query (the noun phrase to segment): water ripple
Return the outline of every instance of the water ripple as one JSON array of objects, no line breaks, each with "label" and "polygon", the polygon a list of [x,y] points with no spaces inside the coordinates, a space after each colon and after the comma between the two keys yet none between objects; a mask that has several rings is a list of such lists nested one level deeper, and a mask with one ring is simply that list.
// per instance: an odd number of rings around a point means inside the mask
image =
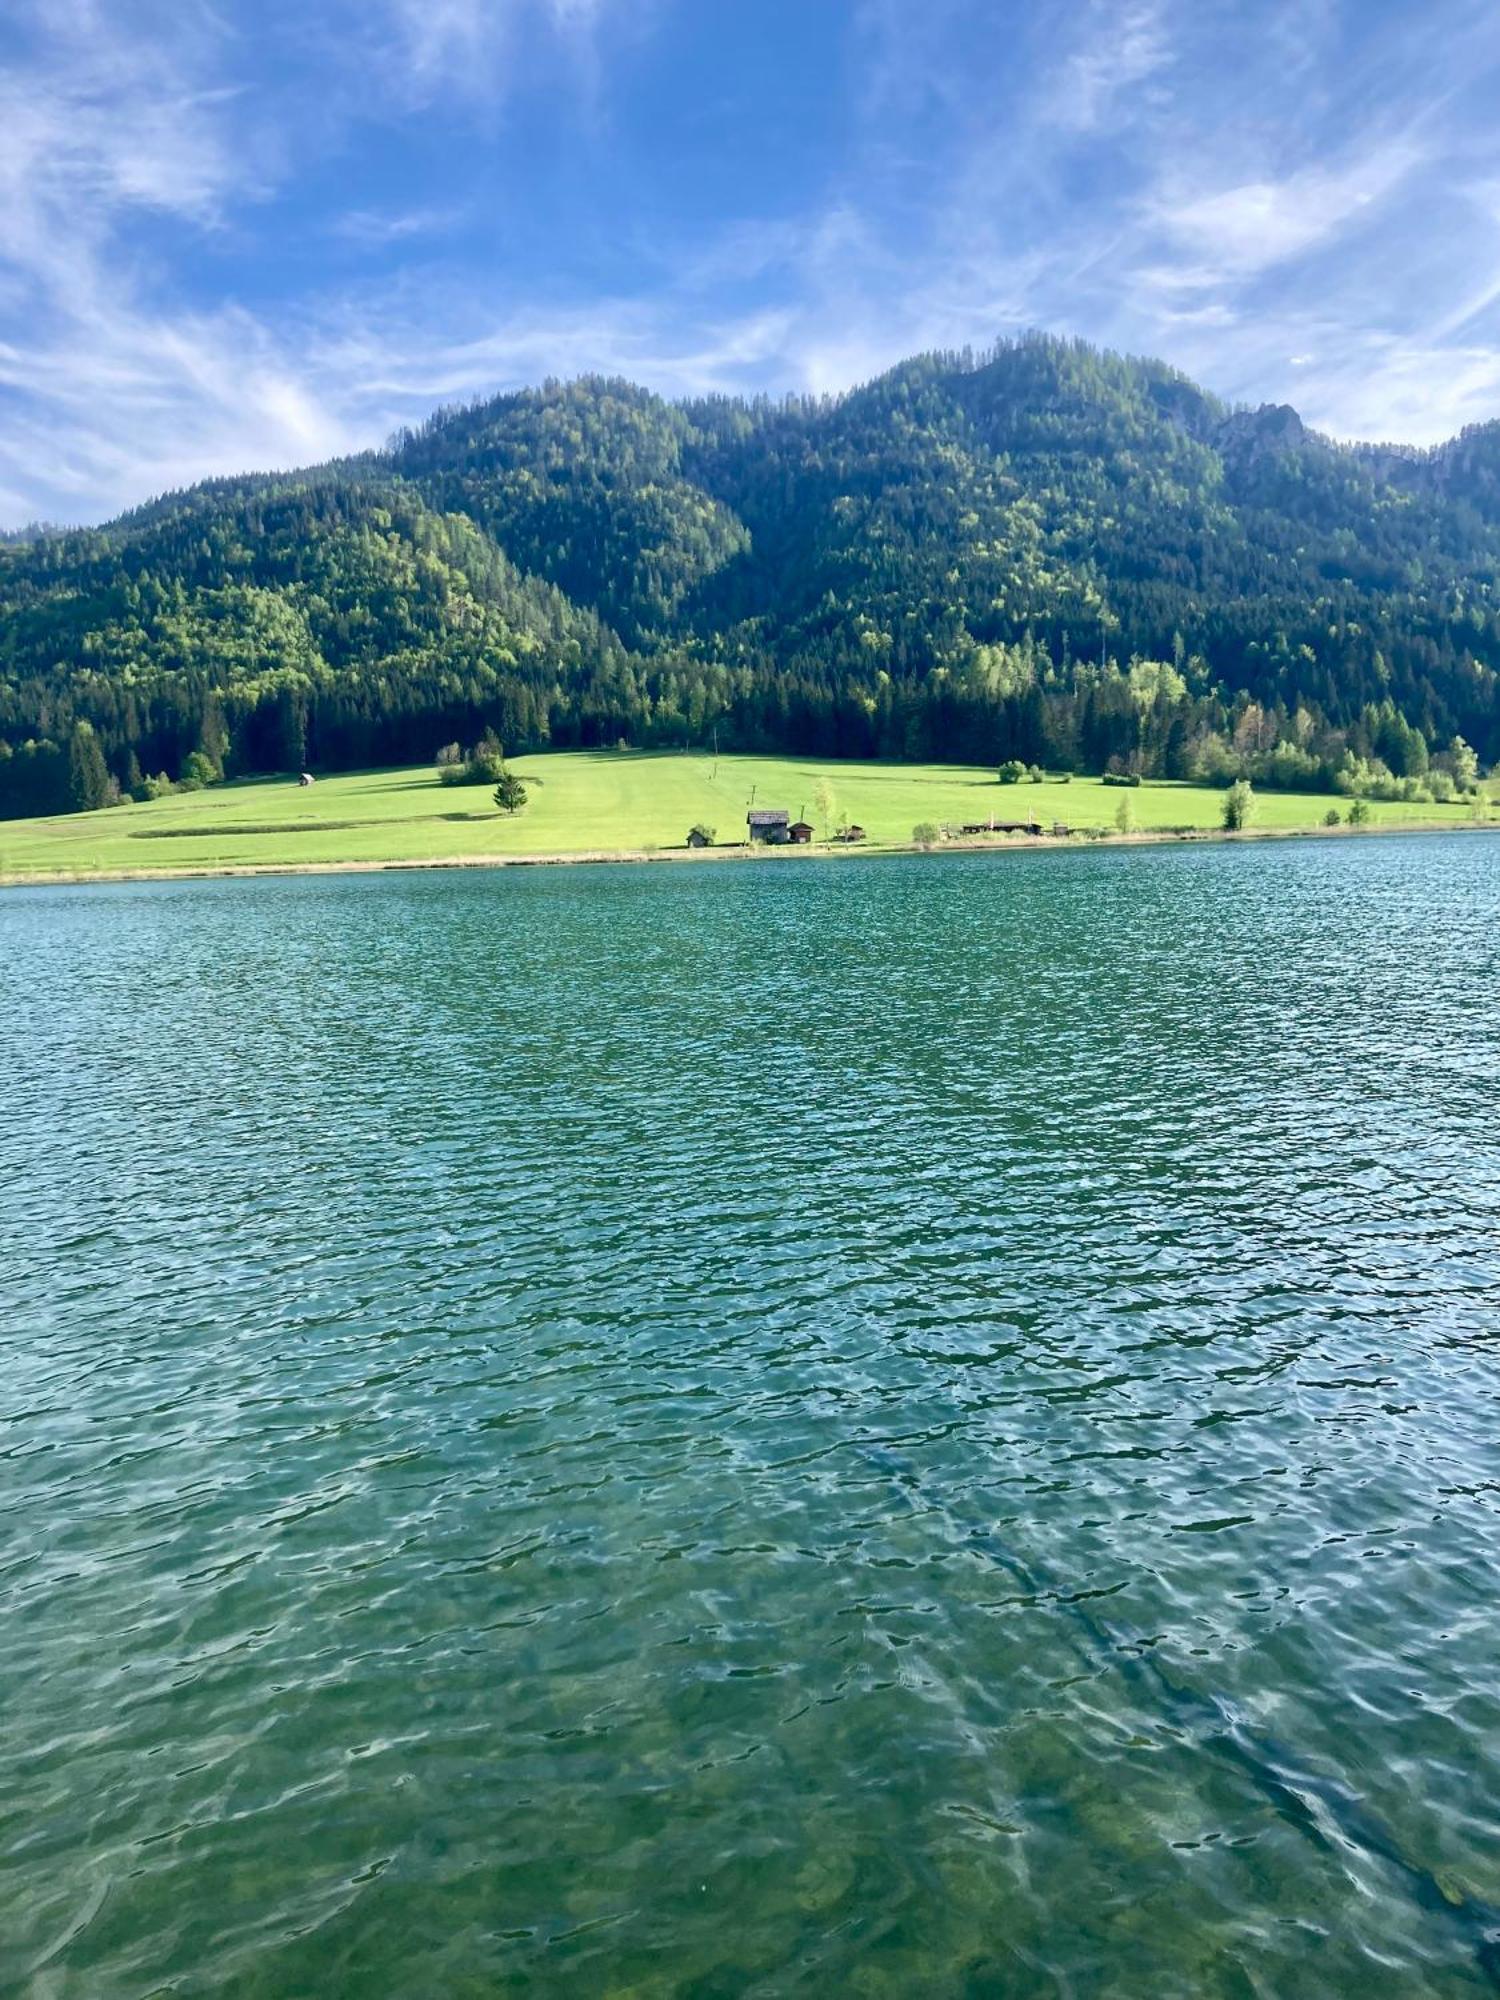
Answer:
[{"label": "water ripple", "polygon": [[450,1992],[1277,1995],[1492,1993],[1500,1983],[1500,1490],[1493,1443],[1500,1358],[1500,1019],[1493,998],[1500,888],[1489,842],[1433,839],[726,870],[579,870],[36,890],[0,901],[0,1298],[0,1989],[30,1996]]}]

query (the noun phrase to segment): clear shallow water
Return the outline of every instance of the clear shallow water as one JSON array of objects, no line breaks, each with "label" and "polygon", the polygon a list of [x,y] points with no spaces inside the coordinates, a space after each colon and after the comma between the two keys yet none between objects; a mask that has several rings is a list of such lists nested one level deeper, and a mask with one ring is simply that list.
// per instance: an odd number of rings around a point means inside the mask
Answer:
[{"label": "clear shallow water", "polygon": [[1463,836],[1205,850],[209,883],[25,892],[0,901],[0,1991],[41,1996],[490,1994],[1463,1995],[1500,1977],[1500,1325],[1500,844]]}]

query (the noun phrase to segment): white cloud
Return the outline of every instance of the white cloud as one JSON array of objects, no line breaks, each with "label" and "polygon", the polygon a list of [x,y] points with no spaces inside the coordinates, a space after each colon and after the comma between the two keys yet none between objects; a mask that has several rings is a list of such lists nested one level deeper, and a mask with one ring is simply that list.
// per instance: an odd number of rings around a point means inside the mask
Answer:
[{"label": "white cloud", "polygon": [[243,169],[232,161],[209,94],[194,78],[150,50],[100,37],[81,52],[63,42],[49,62],[0,74],[0,260],[45,280],[76,267],[80,249],[98,249],[124,209],[150,209],[208,224],[216,218],[226,188],[243,185]]},{"label": "white cloud", "polygon": [[0,347],[0,391],[8,392],[0,443],[0,481],[32,502],[26,511],[78,518],[140,491],[143,469],[156,484],[179,460],[199,465],[206,454],[191,443],[216,430],[223,443],[245,435],[227,416],[235,405],[253,413],[263,401],[262,370],[246,360],[228,367],[224,343],[191,317],[177,326],[134,303],[134,264],[120,248],[132,217],[149,214],[200,233],[220,226],[226,203],[250,192],[222,120],[226,100],[210,69],[213,38],[185,11],[175,38],[147,35],[142,21],[112,24],[87,1],[48,10],[30,63],[14,65],[0,82],[0,263],[8,338]]},{"label": "white cloud", "polygon": [[[413,107],[426,106],[441,96],[456,96],[490,109],[505,96],[519,36],[532,24],[549,32],[573,68],[576,82],[589,94],[598,83],[593,34],[608,8],[619,0],[381,0],[374,13],[373,71],[393,96]],[[364,60],[371,57],[370,41],[364,40]]]},{"label": "white cloud", "polygon": [[24,513],[65,520],[91,519],[210,474],[309,463],[352,448],[360,441],[257,322],[245,314],[231,312],[159,322],[141,314],[101,314],[72,328],[64,345],[39,349],[0,345],[0,393],[12,391],[9,414],[0,432],[0,482],[30,496]]},{"label": "white cloud", "polygon": [[1221,279],[1250,277],[1326,243],[1352,223],[1364,219],[1424,163],[1424,152],[1411,141],[1397,141],[1380,146],[1341,169],[1310,167],[1276,180],[1264,179],[1229,186],[1212,193],[1160,194],[1150,201],[1147,218],[1200,261],[1186,270],[1183,282],[1195,286]]},{"label": "white cloud", "polygon": [[464,212],[461,208],[429,206],[394,210],[360,209],[348,211],[334,218],[330,225],[330,233],[362,247],[379,247],[417,238],[429,240],[446,234],[458,224]]},{"label": "white cloud", "polygon": [[1050,113],[1059,123],[1081,131],[1095,131],[1107,124],[1119,101],[1170,64],[1173,54],[1162,0],[1144,0],[1144,4],[1094,6],[1086,17],[1081,45],[1065,62],[1050,97]]},{"label": "white cloud", "polygon": [[501,5],[488,5],[485,0],[388,0],[387,14],[399,56],[410,71],[410,81],[419,95],[433,84],[459,81],[475,88],[487,82],[511,26],[511,8]]},{"label": "white cloud", "polygon": [[1490,420],[1500,412],[1500,353],[1492,348],[1457,348],[1376,335],[1346,345],[1330,346],[1301,373],[1298,386],[1299,407],[1308,423],[1332,436],[1429,445],[1451,437],[1468,424]]},{"label": "white cloud", "polygon": [[[208,307],[171,302],[170,259],[201,267],[206,242],[243,229],[247,210],[274,191],[246,162],[287,157],[277,123],[288,105],[256,102],[231,83],[244,52],[231,23],[184,0],[162,21],[150,19],[151,0],[107,14],[95,0],[54,0],[22,7],[27,53],[0,76],[0,505],[8,518],[98,519],[153,494],[215,473],[306,464],[372,442],[371,426],[418,414],[408,398],[383,399],[376,385],[331,370],[324,329],[356,308],[288,301],[277,328],[229,299]],[[579,65],[604,0],[385,0],[385,35],[400,45],[394,66],[428,99],[444,89],[499,87],[497,69],[516,23],[529,11]],[[312,229],[331,229],[358,251],[442,234],[462,210],[421,206],[353,209]],[[437,393],[469,393],[488,384],[474,368],[430,366]],[[175,233],[142,256],[136,223],[146,217]],[[325,70],[331,99],[344,87],[338,66]],[[544,372],[553,366],[536,342],[526,350]],[[413,358],[433,351],[411,330]]]}]

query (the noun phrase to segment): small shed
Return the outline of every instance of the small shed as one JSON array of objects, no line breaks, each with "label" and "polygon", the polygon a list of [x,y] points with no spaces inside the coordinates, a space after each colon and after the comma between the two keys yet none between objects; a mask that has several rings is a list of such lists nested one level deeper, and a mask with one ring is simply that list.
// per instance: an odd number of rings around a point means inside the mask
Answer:
[{"label": "small shed", "polygon": [[790,814],[787,809],[763,809],[750,809],[746,817],[750,841],[771,844],[787,844],[791,837],[789,827]]},{"label": "small shed", "polygon": [[842,827],[834,838],[845,844],[856,844],[865,840],[867,836],[864,828],[856,822]]},{"label": "small shed", "polygon": [[712,844],[709,836],[701,827],[695,826],[688,832],[686,844],[690,848],[700,849],[708,847]]},{"label": "small shed", "polygon": [[814,830],[809,823],[800,820],[791,824],[788,831],[790,841],[794,844],[810,844],[813,838]]}]

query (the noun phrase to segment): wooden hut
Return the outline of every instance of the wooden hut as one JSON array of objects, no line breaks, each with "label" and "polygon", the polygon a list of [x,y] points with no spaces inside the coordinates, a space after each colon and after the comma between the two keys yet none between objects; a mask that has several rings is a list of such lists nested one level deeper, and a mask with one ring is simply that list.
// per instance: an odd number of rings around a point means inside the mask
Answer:
[{"label": "wooden hut", "polygon": [[789,813],[787,809],[762,809],[750,809],[746,817],[749,839],[753,842],[768,844],[786,844],[790,841]]},{"label": "wooden hut", "polygon": [[799,820],[790,824],[788,831],[789,840],[794,844],[810,844],[814,835],[814,829],[809,823]]}]

